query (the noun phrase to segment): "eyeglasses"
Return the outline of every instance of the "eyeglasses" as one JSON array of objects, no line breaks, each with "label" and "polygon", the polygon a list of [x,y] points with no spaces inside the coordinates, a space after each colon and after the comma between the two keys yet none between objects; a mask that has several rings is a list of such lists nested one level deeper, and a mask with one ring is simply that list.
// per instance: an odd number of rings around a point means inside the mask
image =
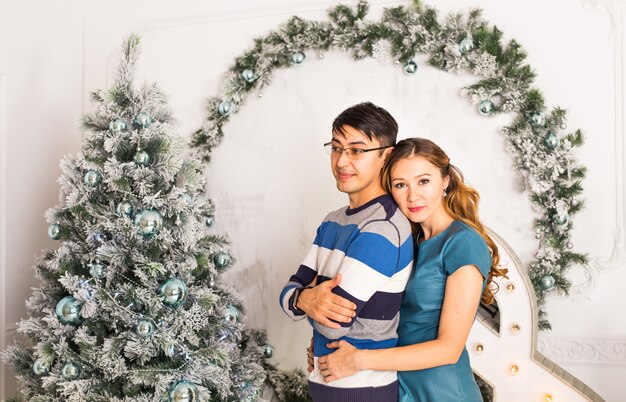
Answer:
[{"label": "eyeglasses", "polygon": [[367,149],[355,148],[342,148],[335,145],[334,146],[332,142],[324,143],[324,147],[327,153],[333,157],[338,157],[345,152],[346,156],[350,159],[358,159],[362,158],[365,154],[367,152],[389,148],[394,146],[392,145],[384,146],[380,147]]}]

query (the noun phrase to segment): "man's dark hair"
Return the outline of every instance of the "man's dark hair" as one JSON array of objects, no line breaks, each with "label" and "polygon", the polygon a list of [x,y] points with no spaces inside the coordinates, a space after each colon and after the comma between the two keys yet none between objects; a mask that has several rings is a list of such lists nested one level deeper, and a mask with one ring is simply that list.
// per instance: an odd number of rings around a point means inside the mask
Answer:
[{"label": "man's dark hair", "polygon": [[345,110],[334,119],[332,126],[333,132],[345,134],[343,126],[348,125],[362,132],[371,140],[375,138],[380,142],[381,146],[395,145],[398,131],[398,124],[388,111],[370,102],[364,102],[352,106]]}]

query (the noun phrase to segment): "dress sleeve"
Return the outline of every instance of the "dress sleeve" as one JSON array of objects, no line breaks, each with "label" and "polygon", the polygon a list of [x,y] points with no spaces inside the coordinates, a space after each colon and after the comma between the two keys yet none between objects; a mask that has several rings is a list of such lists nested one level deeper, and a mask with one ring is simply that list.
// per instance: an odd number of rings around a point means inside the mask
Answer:
[{"label": "dress sleeve", "polygon": [[481,235],[472,229],[466,229],[455,233],[450,237],[444,246],[443,253],[443,265],[444,271],[447,276],[451,275],[463,266],[472,265],[476,266],[479,270],[484,278],[486,278],[491,267],[492,259],[489,250],[485,241]]}]

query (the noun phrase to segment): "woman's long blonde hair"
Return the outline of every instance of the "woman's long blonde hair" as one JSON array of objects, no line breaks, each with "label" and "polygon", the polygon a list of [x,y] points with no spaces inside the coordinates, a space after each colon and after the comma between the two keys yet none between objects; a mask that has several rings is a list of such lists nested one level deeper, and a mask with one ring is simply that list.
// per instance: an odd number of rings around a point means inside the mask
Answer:
[{"label": "woman's long blonde hair", "polygon": [[[485,288],[481,297],[481,303],[490,304],[494,302],[494,296],[497,291],[497,284],[493,281],[493,277],[506,277],[507,269],[499,267],[499,253],[496,244],[490,237],[478,217],[478,204],[480,196],[476,190],[464,183],[463,173],[455,166],[451,164],[449,158],[442,149],[430,140],[422,138],[410,138],[399,141],[392,152],[387,158],[383,168],[381,177],[383,189],[391,194],[391,170],[399,160],[415,157],[422,157],[437,167],[443,177],[449,176],[449,184],[446,190],[447,194],[443,201],[443,205],[449,216],[468,225],[477,231],[484,239],[491,253],[492,263],[489,271]],[[414,235],[421,232],[421,227],[417,224],[413,224]]]}]

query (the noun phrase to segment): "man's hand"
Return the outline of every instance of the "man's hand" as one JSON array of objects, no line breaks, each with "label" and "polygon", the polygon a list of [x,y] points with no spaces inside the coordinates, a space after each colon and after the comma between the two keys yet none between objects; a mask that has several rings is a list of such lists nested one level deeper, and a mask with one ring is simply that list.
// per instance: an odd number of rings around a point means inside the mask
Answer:
[{"label": "man's hand", "polygon": [[314,347],[313,336],[310,341],[310,345],[307,349],[307,369],[308,373],[311,373],[314,369],[314,358],[313,345]]},{"label": "man's hand", "polygon": [[312,288],[302,290],[298,298],[296,307],[304,312],[315,321],[325,326],[332,328],[340,328],[339,322],[350,322],[355,315],[356,305],[352,302],[342,297],[332,293],[332,289],[339,285],[341,281],[341,274],[337,274],[336,277]]}]

